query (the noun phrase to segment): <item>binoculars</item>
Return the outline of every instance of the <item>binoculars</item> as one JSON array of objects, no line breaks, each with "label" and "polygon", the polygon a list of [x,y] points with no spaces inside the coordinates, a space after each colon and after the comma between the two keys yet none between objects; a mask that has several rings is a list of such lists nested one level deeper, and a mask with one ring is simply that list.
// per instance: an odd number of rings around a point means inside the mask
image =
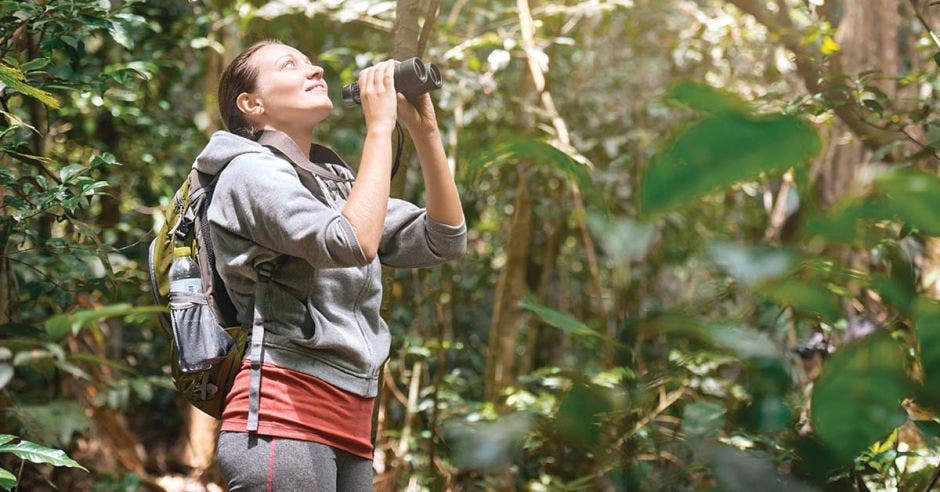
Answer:
[{"label": "binoculars", "polygon": [[[442,87],[442,76],[438,68],[433,64],[425,65],[419,58],[415,57],[402,62],[395,67],[394,74],[394,84],[396,91],[401,93],[411,101],[419,95]],[[342,86],[342,97],[345,105],[349,107],[361,104],[360,93],[358,82]]]}]

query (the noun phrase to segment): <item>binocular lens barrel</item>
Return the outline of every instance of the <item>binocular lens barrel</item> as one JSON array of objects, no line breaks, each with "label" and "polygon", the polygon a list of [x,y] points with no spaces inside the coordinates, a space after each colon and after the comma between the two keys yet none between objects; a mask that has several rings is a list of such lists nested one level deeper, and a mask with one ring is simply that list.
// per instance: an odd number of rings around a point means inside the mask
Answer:
[{"label": "binocular lens barrel", "polygon": [[[404,61],[397,65],[394,72],[394,82],[396,90],[411,99],[419,95],[441,87],[443,82],[440,71],[434,64],[426,65],[418,58],[414,57]],[[342,87],[342,96],[345,105],[350,107],[361,104],[360,91],[357,81]]]}]

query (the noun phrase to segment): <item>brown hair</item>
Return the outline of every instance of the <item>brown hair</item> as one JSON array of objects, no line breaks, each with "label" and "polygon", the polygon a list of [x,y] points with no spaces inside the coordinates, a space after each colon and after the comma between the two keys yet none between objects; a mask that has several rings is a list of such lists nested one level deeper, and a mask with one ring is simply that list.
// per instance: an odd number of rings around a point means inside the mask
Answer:
[{"label": "brown hair", "polygon": [[247,138],[256,139],[258,131],[254,127],[243,112],[237,107],[236,100],[241,93],[255,91],[258,74],[258,67],[249,62],[250,57],[261,48],[269,45],[282,44],[279,40],[267,39],[255,43],[240,53],[226,68],[221,75],[218,90],[218,99],[219,109],[225,126],[228,131]]}]

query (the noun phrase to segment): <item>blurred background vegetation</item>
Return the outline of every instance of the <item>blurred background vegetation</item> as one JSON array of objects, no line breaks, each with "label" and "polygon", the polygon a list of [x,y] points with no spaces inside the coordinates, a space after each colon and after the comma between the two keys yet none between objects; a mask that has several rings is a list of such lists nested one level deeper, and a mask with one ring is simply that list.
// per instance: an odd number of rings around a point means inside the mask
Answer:
[{"label": "blurred background vegetation", "polygon": [[[419,55],[444,69],[445,87],[433,95],[447,153],[459,186],[469,229],[469,253],[461,260],[436,269],[386,271],[384,313],[395,337],[377,411],[376,490],[930,490],[940,474],[940,156],[939,78],[940,6],[926,0],[665,0],[449,1],[5,0],[0,9],[0,487],[41,490],[222,490],[212,459],[216,423],[177,399],[169,379],[168,342],[153,313],[145,256],[165,207],[212,131],[221,128],[214,91],[225,63],[253,41],[273,37],[299,48],[324,67],[336,108],[314,135],[357,165],[365,130],[360,110],[342,108],[338,89],[375,61]],[[412,152],[394,184],[394,194],[421,203],[423,184]]]}]

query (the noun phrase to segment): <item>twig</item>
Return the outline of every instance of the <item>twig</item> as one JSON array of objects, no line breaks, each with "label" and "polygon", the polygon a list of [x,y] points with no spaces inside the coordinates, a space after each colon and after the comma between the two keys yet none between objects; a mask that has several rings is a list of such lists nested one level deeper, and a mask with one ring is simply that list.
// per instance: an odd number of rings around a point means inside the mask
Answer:
[{"label": "twig", "polygon": [[915,15],[926,30],[929,34],[931,39],[936,47],[940,50],[940,39],[934,32],[931,28],[929,24],[919,11],[916,4],[914,0],[908,0]]},{"label": "twig", "polygon": [[425,50],[433,33],[434,24],[435,24],[439,9],[439,0],[430,0],[430,2],[427,15],[423,24],[417,43],[417,56],[419,57],[423,56]]},{"label": "twig", "polygon": [[940,478],[940,464],[935,469],[931,477],[930,481],[924,489],[924,492],[929,492]]},{"label": "twig", "polygon": [[17,483],[15,489],[14,487],[14,492],[18,492],[20,483],[21,483],[21,478],[25,463],[26,459],[25,458],[21,458],[21,464],[18,471],[17,476]]},{"label": "twig", "polygon": [[681,387],[668,394],[661,395],[659,403],[656,409],[636,423],[633,428],[622,436],[615,442],[614,447],[619,448],[628,439],[680,399],[686,391],[688,387],[688,381],[685,381]]},{"label": "twig", "polygon": [[770,223],[764,235],[765,240],[771,240],[777,237],[780,233],[785,221],[789,192],[793,183],[793,172],[791,168],[783,176],[776,200],[770,216]]},{"label": "twig", "polygon": [[9,256],[4,256],[9,260],[23,265],[33,270],[40,275],[50,283],[60,290],[73,294],[79,293],[79,290],[70,290],[65,288],[60,284],[56,282],[50,277],[43,272],[37,268],[23,261],[13,258]]}]

